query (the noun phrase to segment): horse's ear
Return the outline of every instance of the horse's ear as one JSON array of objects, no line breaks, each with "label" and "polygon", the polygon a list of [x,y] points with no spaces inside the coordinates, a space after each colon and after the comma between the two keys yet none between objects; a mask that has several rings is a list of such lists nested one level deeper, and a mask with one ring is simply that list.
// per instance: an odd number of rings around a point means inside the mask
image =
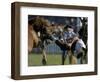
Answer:
[{"label": "horse's ear", "polygon": [[29,19],[28,24],[32,25],[33,24],[33,20],[34,19],[30,20]]}]

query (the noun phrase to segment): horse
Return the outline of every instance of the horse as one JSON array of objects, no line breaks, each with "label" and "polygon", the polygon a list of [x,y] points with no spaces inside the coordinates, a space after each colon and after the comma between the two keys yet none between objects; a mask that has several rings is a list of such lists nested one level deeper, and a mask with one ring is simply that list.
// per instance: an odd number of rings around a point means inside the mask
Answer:
[{"label": "horse", "polygon": [[45,41],[47,41],[47,39],[52,39],[50,38],[50,34],[52,31],[52,27],[49,22],[49,21],[41,17],[38,17],[34,18],[28,21],[28,52],[30,53],[31,52],[33,48],[40,47],[42,51],[42,56],[43,56],[42,60],[42,64],[45,65],[46,65],[47,60],[45,48]]},{"label": "horse", "polygon": [[33,30],[33,26],[29,24],[28,27],[28,52],[30,53],[32,51],[33,47],[37,47],[39,42],[39,39],[37,33]]}]

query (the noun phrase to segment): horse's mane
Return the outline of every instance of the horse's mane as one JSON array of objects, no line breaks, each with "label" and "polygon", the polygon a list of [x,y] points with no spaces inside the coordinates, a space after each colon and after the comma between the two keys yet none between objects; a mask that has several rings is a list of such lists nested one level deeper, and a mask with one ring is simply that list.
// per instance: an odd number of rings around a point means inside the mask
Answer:
[{"label": "horse's mane", "polygon": [[49,26],[50,24],[50,22],[46,19],[45,19],[42,17],[36,17],[28,21],[29,24],[35,26],[40,27],[45,26]]}]

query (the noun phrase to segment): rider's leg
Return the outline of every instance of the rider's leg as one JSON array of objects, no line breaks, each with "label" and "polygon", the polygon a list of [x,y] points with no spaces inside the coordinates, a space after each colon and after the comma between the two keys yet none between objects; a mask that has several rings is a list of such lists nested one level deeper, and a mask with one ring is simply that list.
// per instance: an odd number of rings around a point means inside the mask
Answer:
[{"label": "rider's leg", "polygon": [[61,50],[63,51],[62,54],[62,64],[63,66],[66,59],[67,53],[66,55],[66,50]]}]

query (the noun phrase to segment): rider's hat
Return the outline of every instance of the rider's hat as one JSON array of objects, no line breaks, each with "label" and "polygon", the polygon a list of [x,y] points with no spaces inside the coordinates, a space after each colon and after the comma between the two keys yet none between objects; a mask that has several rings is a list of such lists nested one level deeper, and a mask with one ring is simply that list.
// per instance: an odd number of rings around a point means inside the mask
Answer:
[{"label": "rider's hat", "polygon": [[63,28],[66,29],[70,28],[73,29],[71,25],[67,25]]}]

